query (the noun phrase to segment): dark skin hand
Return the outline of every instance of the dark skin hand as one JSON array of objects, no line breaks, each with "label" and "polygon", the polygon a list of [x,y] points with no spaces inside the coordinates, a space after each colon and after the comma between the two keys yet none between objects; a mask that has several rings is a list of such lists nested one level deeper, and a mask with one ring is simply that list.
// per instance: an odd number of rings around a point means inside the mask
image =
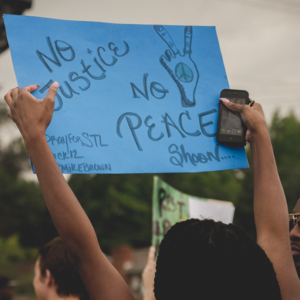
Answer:
[{"label": "dark skin hand", "polygon": [[[56,93],[58,88],[58,83],[53,83],[44,99],[38,100],[29,93],[37,89],[37,85],[33,85],[20,89],[16,88],[10,91],[6,94],[5,99],[10,109],[8,116],[13,119],[20,131],[24,140],[26,148],[32,160],[49,211],[57,229],[61,237],[76,261],[80,273],[91,299],[132,300],[134,299],[127,285],[121,276],[114,268],[102,252],[92,225],[77,199],[68,185],[59,168],[47,143],[45,132],[52,119]],[[76,226],[74,226],[74,220],[76,220]]]},{"label": "dark skin hand", "polygon": [[[55,97],[58,87],[58,83],[53,83],[44,99],[38,100],[29,93],[37,89],[37,85],[32,85],[24,88],[11,90],[6,94],[5,99],[10,109],[8,113],[18,127],[24,140],[26,148],[33,162],[47,206],[57,229],[61,237],[76,260],[81,276],[92,299],[99,299],[129,300],[134,299],[126,284],[118,273],[107,260],[100,248],[95,232],[87,216],[62,175],[47,143],[45,132],[52,119]],[[289,236],[287,204],[278,174],[270,138],[261,106],[256,103],[251,107],[228,102],[223,104],[229,109],[239,112],[248,129],[246,136],[251,145],[253,161],[254,187],[254,210],[258,244],[263,248],[273,264],[281,290],[282,300],[293,299],[299,299],[300,291],[300,283],[292,259]],[[76,228],[73,224],[76,219]]]},{"label": "dark skin hand", "polygon": [[252,107],[233,103],[228,100],[222,103],[230,110],[240,113],[243,121],[247,127],[246,140],[251,144],[253,167],[254,189],[254,213],[257,236],[257,242],[266,253],[273,264],[277,277],[281,291],[282,299],[299,299],[300,291],[300,283],[294,265],[291,253],[291,249],[289,236],[288,213],[287,205],[285,196],[278,173],[272,146],[271,141],[261,105],[256,102]]}]

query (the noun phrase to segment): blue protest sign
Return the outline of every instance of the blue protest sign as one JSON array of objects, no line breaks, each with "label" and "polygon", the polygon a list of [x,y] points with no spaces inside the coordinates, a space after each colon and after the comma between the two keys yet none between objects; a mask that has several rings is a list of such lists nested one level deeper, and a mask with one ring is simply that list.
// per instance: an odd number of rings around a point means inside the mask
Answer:
[{"label": "blue protest sign", "polygon": [[219,145],[216,140],[219,93],[222,89],[229,88],[216,33],[214,27],[189,26],[131,25],[70,21],[21,16],[5,15],[4,19],[15,71],[19,86],[37,84],[42,86],[32,94],[39,99],[45,96],[48,88],[54,81],[58,81],[60,85],[55,102],[55,109],[52,121],[46,133],[48,142],[59,166],[63,173],[149,173],[172,172],[198,172],[242,168],[248,167],[244,149],[233,149]]}]

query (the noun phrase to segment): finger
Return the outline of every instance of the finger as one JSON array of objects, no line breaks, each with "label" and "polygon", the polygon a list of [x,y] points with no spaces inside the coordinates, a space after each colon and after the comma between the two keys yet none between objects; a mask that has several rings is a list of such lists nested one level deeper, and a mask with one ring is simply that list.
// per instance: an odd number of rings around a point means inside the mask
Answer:
[{"label": "finger", "polygon": [[220,98],[220,99],[225,106],[227,108],[232,111],[235,111],[241,113],[244,111],[245,107],[249,107],[251,109],[249,106],[235,103],[232,102],[226,98]]},{"label": "finger", "polygon": [[11,111],[10,109],[7,113],[8,117],[12,119],[13,119],[12,116]]},{"label": "finger", "polygon": [[151,246],[149,249],[148,258],[148,263],[152,263],[155,262],[155,247]]},{"label": "finger", "polygon": [[251,107],[258,112],[264,117],[265,117],[264,114],[264,112],[262,106],[258,103],[257,102]]},{"label": "finger", "polygon": [[17,91],[13,91],[12,95],[13,97],[13,101],[17,101],[17,99],[21,101],[24,99],[28,99],[31,98],[36,99],[31,93],[31,91],[30,93],[31,88],[27,88],[30,86],[28,86],[20,88],[18,92]]},{"label": "finger", "polygon": [[245,138],[247,142],[249,142],[251,138],[251,134],[252,135],[249,129],[248,131],[247,129]]},{"label": "finger", "polygon": [[16,98],[20,95],[28,93],[30,94],[34,91],[39,87],[41,86],[38,85],[28,85],[30,86],[26,86],[19,89],[18,93],[15,92],[17,91],[13,91],[13,95],[12,93],[13,99],[14,101],[18,99]]},{"label": "finger", "polygon": [[29,92],[32,93],[33,92],[41,86],[38,85],[28,85],[30,86],[26,86],[22,88]]},{"label": "finger", "polygon": [[57,82],[53,82],[51,86],[50,86],[44,99],[42,100],[45,105],[52,111],[53,111],[55,103],[55,96],[56,96],[59,85],[59,83]]},{"label": "finger", "polygon": [[11,94],[13,102],[14,100],[15,102],[19,94],[19,88],[14,88],[16,89],[13,89]]},{"label": "finger", "polygon": [[192,26],[186,26],[185,29],[185,40],[184,53],[189,54],[191,54],[192,51],[191,50],[192,34]]},{"label": "finger", "polygon": [[168,49],[165,51],[165,55],[162,55],[162,56],[166,61],[171,62],[171,57],[176,58],[176,57],[173,53],[173,52]]},{"label": "finger", "polygon": [[[12,90],[8,90],[10,91],[8,92],[7,93],[4,97],[5,100],[8,106],[11,107],[13,101],[12,98],[12,93],[14,89],[10,89]],[[15,89],[17,89],[16,87]]]},{"label": "finger", "polygon": [[154,28],[156,31],[160,36],[163,39],[174,54],[175,55],[179,53],[179,51],[176,46],[171,37],[165,28],[161,25],[154,25]]},{"label": "finger", "polygon": [[59,86],[59,84],[56,80],[55,82],[53,82],[51,86],[50,86],[46,95],[45,99],[50,99],[54,100]]}]

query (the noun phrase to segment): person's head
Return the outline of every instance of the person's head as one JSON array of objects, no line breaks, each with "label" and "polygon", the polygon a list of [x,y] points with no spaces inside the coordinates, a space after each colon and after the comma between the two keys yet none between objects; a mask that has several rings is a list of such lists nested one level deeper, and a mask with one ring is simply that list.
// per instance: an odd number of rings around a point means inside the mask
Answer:
[{"label": "person's head", "polygon": [[191,219],[176,224],[168,231],[160,245],[156,269],[154,289],[156,300],[163,300],[170,299],[175,300],[183,299],[188,300],[192,299],[207,300],[223,299],[238,300],[254,300],[281,299],[280,291],[273,266],[263,250],[240,228],[232,224],[228,225],[210,220]]},{"label": "person's head", "polygon": [[0,300],[11,300],[13,297],[13,292],[12,287],[11,280],[4,276],[0,276]]},{"label": "person's head", "polygon": [[300,200],[299,198],[292,212],[292,215],[290,215],[290,236],[292,252],[293,257],[296,269],[297,269],[298,276],[300,277],[300,226]]},{"label": "person's head", "polygon": [[79,274],[76,266],[65,245],[59,237],[54,239],[44,246],[39,251],[39,256],[36,262],[34,271],[35,275],[33,280],[33,284],[35,291],[38,300],[47,300],[54,294],[60,297],[69,297],[67,296],[77,297],[81,299],[88,299],[88,295]]}]

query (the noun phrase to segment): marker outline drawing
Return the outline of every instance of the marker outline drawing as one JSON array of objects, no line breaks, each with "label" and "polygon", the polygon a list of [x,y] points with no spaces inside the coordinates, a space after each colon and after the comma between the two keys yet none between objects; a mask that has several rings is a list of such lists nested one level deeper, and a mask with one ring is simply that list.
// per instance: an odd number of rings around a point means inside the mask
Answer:
[{"label": "marker outline drawing", "polygon": [[192,107],[196,105],[196,101],[195,94],[199,79],[199,74],[198,69],[196,65],[191,56],[192,52],[191,47],[192,43],[192,39],[193,33],[192,26],[186,26],[184,30],[184,46],[183,53],[180,53],[168,31],[161,25],[154,25],[154,28],[157,33],[164,41],[168,45],[169,49],[167,49],[163,55],[161,55],[159,60],[161,64],[167,71],[170,75],[176,84],[179,90],[181,97],[181,103],[183,107]]}]

